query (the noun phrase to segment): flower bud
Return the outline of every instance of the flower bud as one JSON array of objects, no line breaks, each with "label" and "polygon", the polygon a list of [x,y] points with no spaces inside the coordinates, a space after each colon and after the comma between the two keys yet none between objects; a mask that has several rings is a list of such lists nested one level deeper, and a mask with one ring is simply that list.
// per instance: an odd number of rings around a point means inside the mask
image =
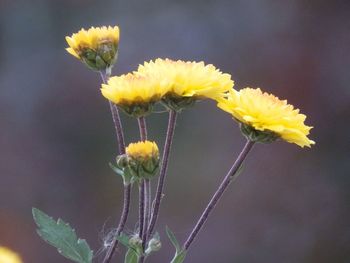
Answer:
[{"label": "flower bud", "polygon": [[104,26],[105,27],[98,27],[96,28],[92,27],[88,30],[82,29],[77,33],[74,34],[70,37],[66,36],[66,40],[69,46],[66,50],[71,54],[82,61],[90,68],[94,70],[99,71],[109,69],[113,66],[116,61],[117,57],[119,41],[119,29],[117,26],[113,27],[109,26],[108,28]]},{"label": "flower bud", "polygon": [[145,141],[141,141],[143,142],[131,143],[126,149],[126,153],[128,160],[128,164],[127,169],[129,169],[129,172],[133,173],[139,178],[145,178],[150,179],[155,176],[159,166],[159,152],[157,144],[155,142]]},{"label": "flower bud", "polygon": [[133,247],[134,248],[138,248],[142,246],[142,242],[141,238],[138,235],[134,235],[130,237],[129,241],[129,245]]},{"label": "flower bud", "polygon": [[116,158],[116,163],[118,167],[118,168],[122,169],[126,167],[127,167],[128,163],[128,158],[126,154],[121,154],[123,155],[118,155]]},{"label": "flower bud", "polygon": [[153,238],[148,242],[148,246],[145,252],[146,254],[147,255],[148,255],[153,252],[156,252],[160,250],[162,246],[161,241],[160,242],[159,238]]}]

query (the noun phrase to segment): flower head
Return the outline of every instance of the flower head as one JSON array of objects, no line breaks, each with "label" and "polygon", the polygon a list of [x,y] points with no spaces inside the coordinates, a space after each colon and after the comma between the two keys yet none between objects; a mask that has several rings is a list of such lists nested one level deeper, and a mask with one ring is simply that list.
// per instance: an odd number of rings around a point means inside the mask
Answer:
[{"label": "flower head", "polygon": [[5,247],[0,246],[0,262],[3,263],[22,263],[22,261],[21,259],[16,253]]},{"label": "flower head", "polygon": [[287,100],[281,100],[273,95],[263,92],[259,89],[246,88],[239,91],[231,90],[225,97],[218,99],[218,107],[229,113],[238,121],[242,124],[242,131],[252,140],[269,142],[269,138],[273,140],[279,137],[288,142],[297,144],[302,147],[306,146],[310,147],[314,142],[308,138],[309,132],[312,127],[306,126],[304,123],[306,116],[299,113],[299,109],[294,109],[293,105],[287,104]]},{"label": "flower head", "polygon": [[66,50],[71,54],[77,58],[83,61],[86,65],[94,70],[103,70],[111,67],[115,62],[117,55],[118,46],[119,42],[119,27],[117,26],[113,27],[109,26],[109,27],[104,26],[102,27],[92,27],[88,30],[82,29],[77,33],[74,33],[71,37],[67,36],[66,40],[69,46]]},{"label": "flower head", "polygon": [[157,59],[154,61],[146,62],[140,66],[135,74],[157,76],[168,81],[170,85],[166,95],[163,99],[167,106],[176,110],[180,110],[198,99],[208,98],[215,99],[232,88],[234,84],[229,74],[223,73],[212,65],[205,65],[204,62],[187,62],[179,60],[175,61],[168,59]]},{"label": "flower head", "polygon": [[155,142],[145,141],[139,141],[141,142],[131,143],[129,144],[126,149],[126,153],[130,158],[138,160],[148,160],[154,158],[158,159],[159,157],[159,150],[157,145]]},{"label": "flower head", "polygon": [[144,116],[151,112],[154,104],[161,99],[166,92],[168,86],[167,82],[157,77],[146,75],[141,76],[130,73],[126,75],[116,76],[109,79],[107,84],[102,84],[101,92],[104,97],[118,105],[128,114],[137,117]]},{"label": "flower head", "polygon": [[155,176],[159,166],[159,152],[157,144],[155,142],[147,141],[142,141],[138,142],[129,144],[126,149],[126,153],[117,157],[117,163],[118,169],[123,171],[124,182],[129,183],[134,181],[140,178],[147,178],[149,179]]}]

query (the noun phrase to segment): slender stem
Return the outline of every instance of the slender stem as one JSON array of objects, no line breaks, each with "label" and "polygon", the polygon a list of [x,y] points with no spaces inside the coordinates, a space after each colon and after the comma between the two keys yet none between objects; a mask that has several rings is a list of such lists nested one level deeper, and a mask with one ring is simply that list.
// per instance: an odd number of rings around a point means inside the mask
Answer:
[{"label": "slender stem", "polygon": [[147,140],[147,129],[146,120],[144,116],[138,118],[138,122],[140,134],[141,141],[143,141]]},{"label": "slender stem", "polygon": [[148,179],[144,179],[144,198],[145,196],[144,203],[144,224],[143,228],[144,230],[142,236],[142,246],[144,250],[146,249],[146,245],[148,240],[148,231],[147,231],[149,223],[150,216],[150,212],[149,208],[151,196],[150,190],[151,192],[151,187],[150,180]]},{"label": "slender stem", "polygon": [[204,225],[207,220],[209,215],[215,207],[218,202],[221,198],[227,188],[232,180],[234,179],[237,172],[254,144],[254,142],[247,140],[246,144],[231,168],[223,180],[221,184],[215,193],[202,214],[196,225],[187,239],[183,246],[184,250],[188,250],[190,246]]},{"label": "slender stem", "polygon": [[[148,220],[147,216],[148,204],[147,206],[148,198],[148,189],[146,189],[146,181],[150,181],[146,179],[145,179],[140,183],[140,208],[142,204],[143,209],[143,216],[142,229],[145,231],[140,231],[140,239],[145,240],[147,233]],[[138,122],[140,134],[140,137],[142,141],[146,141],[147,139],[147,129],[146,120],[144,116],[142,116],[138,118]],[[142,199],[141,196],[141,189],[143,194]],[[140,222],[140,230],[141,228],[141,220]],[[141,209],[140,212],[141,213]],[[141,214],[140,215],[141,218]]]},{"label": "slender stem", "polygon": [[123,130],[120,116],[119,111],[116,105],[114,105],[110,100],[109,103],[112,114],[112,116],[115,127],[118,144],[119,155],[120,154],[124,154],[125,152],[125,142]]},{"label": "slender stem", "polygon": [[[124,202],[122,214],[116,231],[116,235],[114,236],[118,237],[122,232],[125,226],[128,217],[130,205],[131,193],[131,184],[124,186]],[[103,261],[103,263],[109,263],[111,260],[116,249],[118,245],[119,241],[115,238],[112,243]]]},{"label": "slender stem", "polygon": [[[125,142],[123,130],[120,116],[119,111],[117,106],[115,105],[110,101],[109,102],[110,108],[112,115],[113,122],[115,127],[118,145],[119,154],[124,154],[125,152]],[[100,73],[103,83],[107,83],[109,76],[110,75],[106,72],[102,72],[102,70]]]},{"label": "slender stem", "polygon": [[[118,145],[118,150],[119,154],[125,154],[125,143],[122,125],[121,120],[118,109],[113,103],[109,101],[109,103],[116,132]],[[116,233],[116,237],[117,237],[121,234],[125,226],[128,216],[130,207],[131,191],[131,184],[127,185],[124,185],[124,200],[122,213],[117,227]],[[112,242],[111,246],[109,248],[103,261],[103,263],[109,263],[112,259],[115,251],[118,245],[119,241],[115,237]],[[109,76],[109,73],[100,71],[103,83],[107,83],[107,80]]]},{"label": "slender stem", "polygon": [[163,156],[160,173],[158,181],[158,184],[154,201],[154,205],[151,216],[150,223],[148,230],[148,236],[151,236],[153,231],[156,224],[159,213],[160,205],[163,193],[164,184],[167,171],[169,156],[174,133],[176,122],[177,114],[174,110],[170,110],[169,114],[169,118],[167,132],[164,149],[163,152]]},{"label": "slender stem", "polygon": [[[139,231],[139,237],[141,238],[142,242],[142,246],[143,250],[145,250],[147,241],[147,232],[149,217],[148,199],[150,198],[149,193],[149,180],[147,179],[143,179],[139,186],[139,226],[140,230]],[[138,122],[141,140],[143,141],[147,140],[147,129],[146,120],[144,116],[138,118]],[[145,258],[142,254],[140,258],[140,263],[144,262]]]},{"label": "slender stem", "polygon": [[139,183],[139,237],[142,239],[144,231],[144,227],[145,209],[145,184],[144,179],[140,179],[142,180]]}]

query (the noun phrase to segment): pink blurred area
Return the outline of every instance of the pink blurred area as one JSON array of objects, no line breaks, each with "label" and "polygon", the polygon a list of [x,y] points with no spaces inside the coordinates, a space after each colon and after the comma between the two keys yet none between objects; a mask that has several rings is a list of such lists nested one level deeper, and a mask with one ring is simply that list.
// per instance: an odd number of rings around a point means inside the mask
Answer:
[{"label": "pink blurred area", "polygon": [[[101,82],[98,74],[90,71],[65,51],[66,44],[64,38],[82,27],[119,24],[121,31],[119,59],[113,74],[121,74],[133,70],[143,61],[160,57],[201,61],[214,64],[223,71],[231,73],[237,89],[248,86],[259,87],[289,101],[308,115],[306,123],[314,127],[310,137],[318,143],[312,149],[302,149],[294,145],[280,142],[269,145],[257,145],[247,160],[243,174],[228,190],[188,255],[187,262],[248,263],[311,263],[350,263],[349,201],[350,145],[349,141],[350,117],[350,51],[350,2],[317,0],[274,1],[270,0],[232,1],[226,0],[148,1],[93,1],[7,0],[0,2],[0,123],[0,243],[18,252],[26,262],[68,262],[37,236],[31,214],[31,207],[38,207],[54,217],[61,217],[75,227],[79,236],[86,239],[101,258],[103,238],[114,226],[121,210],[122,192],[121,180],[113,174],[107,164],[115,158],[116,144],[108,104],[100,94],[99,87]],[[181,240],[185,239],[204,207],[243,145],[244,141],[237,126],[227,114],[221,111],[211,102],[203,101],[179,116],[164,199],[158,228],[163,244],[162,251],[150,258],[151,263],[170,262],[173,250],[165,235],[165,225],[169,226]],[[163,144],[167,120],[166,114],[155,114],[148,118],[150,138]],[[123,115],[128,143],[138,138],[136,121]],[[132,233],[137,219],[137,207],[132,211],[127,230]],[[121,262],[122,248],[116,261]],[[132,200],[136,204],[137,196],[135,192]]]}]

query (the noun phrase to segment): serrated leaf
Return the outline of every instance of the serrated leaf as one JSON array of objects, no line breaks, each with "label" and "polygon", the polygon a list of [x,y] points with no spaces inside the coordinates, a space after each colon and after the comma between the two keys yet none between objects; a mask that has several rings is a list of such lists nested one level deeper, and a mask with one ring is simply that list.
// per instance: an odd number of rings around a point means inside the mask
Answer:
[{"label": "serrated leaf", "polygon": [[181,249],[180,245],[177,240],[174,234],[167,225],[166,228],[166,233],[169,239],[175,248],[176,249],[176,253],[178,253]]},{"label": "serrated leaf", "polygon": [[184,260],[186,256],[187,251],[185,250],[181,250],[183,251],[179,251],[179,253],[176,253],[176,254],[170,263],[182,263]]},{"label": "serrated leaf", "polygon": [[124,263],[138,263],[139,259],[137,252],[134,249],[130,248],[129,248],[125,256],[125,260]]},{"label": "serrated leaf", "polygon": [[66,223],[62,220],[58,218],[57,223],[54,219],[38,209],[34,208],[33,207],[32,212],[34,220],[38,227],[37,232],[42,239],[51,245],[57,248],[58,252],[65,257],[73,261],[80,263],[92,263],[93,253],[86,241],[82,239],[78,239],[76,235],[75,230],[71,228],[69,224]]}]

